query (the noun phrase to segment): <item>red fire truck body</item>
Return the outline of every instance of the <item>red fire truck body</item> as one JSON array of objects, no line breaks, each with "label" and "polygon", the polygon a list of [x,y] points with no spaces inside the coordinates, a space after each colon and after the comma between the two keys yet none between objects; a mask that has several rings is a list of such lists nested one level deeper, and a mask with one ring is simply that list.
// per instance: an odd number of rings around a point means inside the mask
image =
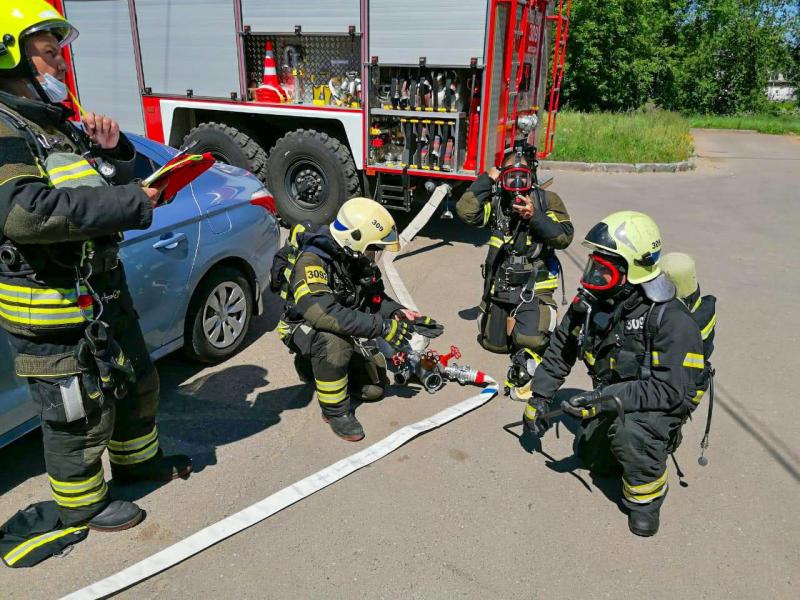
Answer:
[{"label": "red fire truck body", "polygon": [[195,151],[209,151],[221,160],[250,170],[268,184],[286,221],[331,219],[345,198],[368,194],[390,207],[408,211],[426,181],[450,183],[455,194],[490,166],[500,163],[504,150],[522,135],[537,146],[540,159],[552,152],[567,36],[570,0],[313,0],[298,3],[278,0],[50,0],[82,33],[71,49],[71,85],[85,108],[115,116],[124,129],[176,147],[194,143]]}]

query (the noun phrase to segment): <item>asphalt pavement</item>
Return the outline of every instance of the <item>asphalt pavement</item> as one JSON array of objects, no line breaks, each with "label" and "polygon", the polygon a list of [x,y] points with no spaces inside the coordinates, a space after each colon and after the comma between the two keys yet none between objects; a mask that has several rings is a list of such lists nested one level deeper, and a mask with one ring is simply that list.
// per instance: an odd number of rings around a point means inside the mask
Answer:
[{"label": "asphalt pavement", "polygon": [[[519,419],[524,406],[501,397],[454,422],[413,441],[391,455],[174,568],[121,594],[123,598],[735,598],[797,598],[800,581],[800,443],[796,374],[800,315],[795,308],[800,297],[800,138],[699,130],[695,133],[699,162],[695,172],[675,174],[556,173],[552,189],[562,195],[573,217],[578,239],[598,220],[614,210],[637,209],[652,215],[661,227],[666,251],[686,251],[697,259],[702,289],[719,297],[716,353],[717,397],[708,467],[696,463],[706,415],[703,407],[686,427],[678,458],[689,486],[681,486],[672,464],[660,534],[648,540],[631,536],[619,503],[619,481],[594,479],[572,458],[573,423],[567,419],[545,436],[540,451],[524,446],[501,426]],[[114,495],[136,500],[149,514],[144,524],[119,534],[93,533],[70,553],[29,570],[0,569],[0,598],[53,598],[71,592],[134,563],[407,425],[476,393],[452,383],[436,395],[409,388],[392,388],[386,399],[357,408],[368,437],[358,445],[338,440],[321,420],[311,389],[297,381],[291,359],[273,331],[277,320],[275,301],[254,325],[245,349],[226,363],[205,369],[171,356],[157,363],[162,379],[161,436],[167,450],[192,453],[197,471],[185,482],[114,489]],[[460,345],[464,362],[502,378],[508,360],[479,349],[475,340],[480,273],[487,233],[436,218],[395,264],[420,308],[448,326],[439,348]],[[48,494],[38,433],[0,451],[0,520]],[[562,257],[570,299],[587,252],[576,242]],[[578,364],[565,387],[585,390],[590,380]]]}]

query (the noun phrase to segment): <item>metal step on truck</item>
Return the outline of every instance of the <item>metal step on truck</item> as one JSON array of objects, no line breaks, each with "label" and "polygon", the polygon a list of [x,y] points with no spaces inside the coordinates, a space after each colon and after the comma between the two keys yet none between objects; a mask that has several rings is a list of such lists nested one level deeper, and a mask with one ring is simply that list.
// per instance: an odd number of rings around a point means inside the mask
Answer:
[{"label": "metal step on truck", "polygon": [[503,151],[522,135],[538,148],[539,159],[547,156],[553,148],[569,21],[570,0],[308,0],[50,0],[82,33],[71,49],[69,82],[82,105],[117,118],[124,129],[179,148],[194,142],[193,151],[210,151],[218,160],[248,169],[268,184],[284,222],[332,220],[342,202],[356,195],[369,195],[390,208],[411,212],[425,193],[447,183],[448,196],[457,197],[480,173],[501,160]]}]

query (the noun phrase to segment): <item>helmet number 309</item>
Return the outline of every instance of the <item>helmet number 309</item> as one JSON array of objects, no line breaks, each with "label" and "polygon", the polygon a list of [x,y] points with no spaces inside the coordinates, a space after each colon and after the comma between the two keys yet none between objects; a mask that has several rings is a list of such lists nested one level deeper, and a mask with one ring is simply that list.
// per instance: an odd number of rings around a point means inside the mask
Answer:
[{"label": "helmet number 309", "polygon": [[372,225],[376,227],[376,229],[377,229],[382,232],[384,231],[384,227],[378,220],[374,219],[372,221]]}]

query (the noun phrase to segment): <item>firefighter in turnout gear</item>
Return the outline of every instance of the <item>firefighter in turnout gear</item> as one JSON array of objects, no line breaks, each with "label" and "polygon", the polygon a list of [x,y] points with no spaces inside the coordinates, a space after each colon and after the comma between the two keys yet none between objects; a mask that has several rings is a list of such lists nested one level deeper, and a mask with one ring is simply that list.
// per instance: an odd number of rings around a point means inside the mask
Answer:
[{"label": "firefighter in turnout gear", "polygon": [[567,248],[573,239],[574,229],[563,201],[557,194],[536,186],[534,149],[519,141],[513,151],[507,154],[500,169],[494,168],[480,176],[462,196],[455,207],[459,217],[467,223],[491,229],[488,254],[482,267],[484,290],[480,305],[479,342],[485,349],[497,353],[518,351],[538,364],[557,322],[557,310],[553,296],[558,284],[560,265],[554,250]]},{"label": "firefighter in turnout gear", "polygon": [[[582,419],[576,438],[576,453],[593,473],[603,476],[622,474],[623,505],[629,510],[629,527],[635,535],[650,536],[658,531],[660,509],[667,491],[667,457],[680,443],[680,428],[701,400],[704,359],[701,334],[687,307],[675,295],[675,287],[658,265],[662,243],[658,226],[647,215],[625,210],[611,215],[590,229],[583,244],[592,250],[581,280],[581,289],[553,335],[551,343],[533,374],[532,395],[523,417],[527,427],[542,433],[549,425],[541,418],[578,359],[585,361],[594,389],[562,402],[563,411]],[[616,398],[621,404],[625,418],[618,417]]]},{"label": "firefighter in turnout gear", "polygon": [[387,381],[385,361],[365,350],[359,341],[382,338],[397,351],[408,351],[411,335],[416,332],[427,337],[435,337],[443,333],[443,327],[430,318],[404,308],[385,293],[379,269],[364,253],[369,249],[399,250],[398,234],[393,218],[383,206],[367,198],[355,198],[343,203],[334,222],[311,233],[299,234],[299,248],[289,280],[290,293],[283,319],[284,326],[281,337],[296,357],[295,363],[301,379],[308,381],[313,378],[323,418],[337,436],[349,441],[358,441],[364,438],[363,428],[354,415],[350,405],[351,395],[359,400],[372,401],[382,398]]},{"label": "firefighter in turnout gear", "polygon": [[117,252],[122,231],[148,228],[160,192],[132,183],[135,149],[110,118],[85,112],[82,130],[67,120],[65,77],[68,69],[60,50],[77,37],[77,31],[44,0],[6,2],[0,10],[0,326],[7,330],[16,353],[16,374],[27,379],[33,399],[40,406],[46,469],[61,524],[110,531],[131,527],[143,519],[143,512],[132,502],[111,501],[100,457],[108,448],[114,481],[120,483],[141,480],[167,480],[190,473],[191,464],[187,456],[165,457],[160,447],[156,419],[160,382],[145,345]]}]

